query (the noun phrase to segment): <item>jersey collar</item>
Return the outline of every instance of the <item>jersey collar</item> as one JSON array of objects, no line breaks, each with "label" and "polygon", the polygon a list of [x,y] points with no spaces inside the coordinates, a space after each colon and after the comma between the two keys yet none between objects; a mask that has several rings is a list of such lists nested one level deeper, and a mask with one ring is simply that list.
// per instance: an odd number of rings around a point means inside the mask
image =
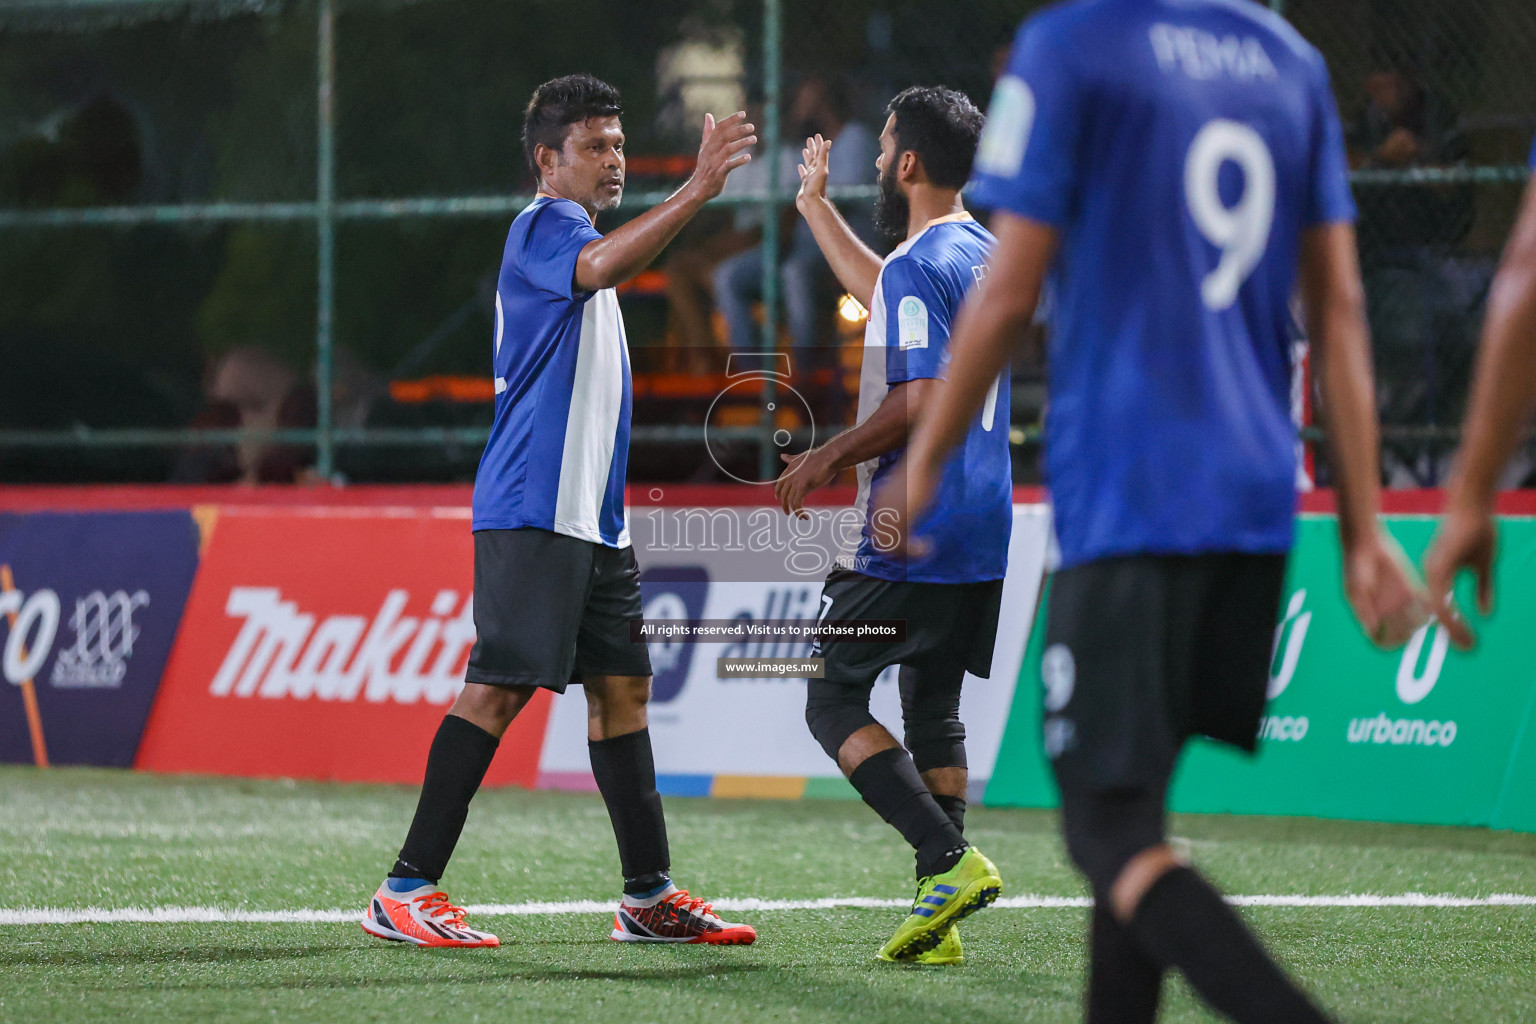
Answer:
[{"label": "jersey collar", "polygon": [[974,221],[972,215],[967,211],[962,211],[930,220],[916,233],[899,245],[892,255],[898,255],[904,253],[930,229],[938,225],[949,223]]}]

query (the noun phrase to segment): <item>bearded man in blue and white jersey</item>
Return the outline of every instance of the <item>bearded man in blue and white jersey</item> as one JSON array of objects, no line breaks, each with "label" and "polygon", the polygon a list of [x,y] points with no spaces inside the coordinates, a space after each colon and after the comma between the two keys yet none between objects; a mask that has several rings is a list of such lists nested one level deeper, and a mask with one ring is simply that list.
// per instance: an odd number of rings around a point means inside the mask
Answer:
[{"label": "bearded man in blue and white jersey", "polygon": [[[915,851],[918,892],[913,907],[878,955],[885,960],[952,964],[962,957],[956,922],[994,901],[1002,889],[997,870],[963,835],[967,785],[965,731],[958,714],[964,676],[989,676],[1012,522],[1007,375],[996,375],[984,407],[971,418],[962,447],[945,465],[934,505],[920,527],[929,545],[921,557],[893,558],[873,543],[881,525],[866,514],[861,542],[852,562],[831,572],[822,591],[821,621],[876,620],[904,621],[904,636],[892,642],[870,643],[823,637],[812,651],[823,657],[823,678],[808,680],[806,718],[812,733],[871,808],[901,833]],[[883,262],[854,235],[825,195],[830,141],[807,139],[798,206],[843,285],[868,309],[857,424],[820,447],[794,457],[775,488],[785,513],[800,514],[805,495],[845,468],[858,467],[859,509],[867,511],[871,491],[899,459],[913,424],[941,386],[947,370],[949,330],[965,296],[984,276],[994,238],[966,212],[960,196],[975,155],[984,118],[965,95],[943,87],[913,87],[893,98],[879,143],[877,225],[901,242]],[[869,713],[870,696],[878,675],[898,664],[905,747]]]},{"label": "bearded man in blue and white jersey", "polygon": [[492,431],[477,474],[473,503],[475,642],[463,688],[433,740],[417,811],[398,859],[362,918],[363,929],[382,938],[431,946],[497,946],[497,937],[465,927],[463,912],[437,887],[502,735],[539,688],[563,692],[572,681],[582,684],[589,707],[589,748],[593,773],[615,829],[624,886],[610,937],[616,941],[745,944],[756,940],[752,927],[722,921],[705,902],[672,885],[666,831],[647,726],[651,671],[646,644],[631,639],[631,624],[643,615],[638,569],[625,522],[624,499],[631,409],[630,362],[615,287],[645,269],[707,201],[720,194],[730,171],[749,162],[754,130],[740,111],[717,122],[707,115],[695,174],[674,196],[605,236],[593,226],[597,213],[619,206],[626,178],[620,98],[615,88],[586,74],[547,81],[536,90],[524,116],[525,154],[539,181],[538,196],[511,224],[498,282],[493,357],[496,399]]}]

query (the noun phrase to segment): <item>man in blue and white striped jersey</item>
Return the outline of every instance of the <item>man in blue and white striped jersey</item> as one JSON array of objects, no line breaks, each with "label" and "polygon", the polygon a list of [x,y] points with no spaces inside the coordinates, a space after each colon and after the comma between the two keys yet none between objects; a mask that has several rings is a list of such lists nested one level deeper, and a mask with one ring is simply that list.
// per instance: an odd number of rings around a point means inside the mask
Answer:
[{"label": "man in blue and white striped jersey", "polygon": [[706,903],[674,887],[646,717],[652,672],[645,643],[631,641],[630,624],[642,616],[639,573],[626,526],[623,505],[631,406],[630,364],[615,287],[648,266],[707,201],[720,194],[730,171],[749,162],[754,130],[740,111],[717,122],[707,115],[696,171],[676,195],[605,236],[593,226],[597,213],[619,206],[625,181],[624,139],[618,91],[589,75],[571,75],[538,87],[525,113],[522,141],[539,183],[538,197],[512,222],[496,293],[494,425],[477,474],[473,503],[475,640],[463,690],[446,716],[431,747],[420,801],[405,846],[362,920],[364,929],[383,938],[436,946],[495,946],[497,937],[464,927],[463,914],[437,887],[502,735],[539,688],[562,692],[572,680],[582,684],[588,701],[590,760],[617,837],[625,888],[611,937],[620,941],[740,944],[756,939],[752,927],[723,922]]}]

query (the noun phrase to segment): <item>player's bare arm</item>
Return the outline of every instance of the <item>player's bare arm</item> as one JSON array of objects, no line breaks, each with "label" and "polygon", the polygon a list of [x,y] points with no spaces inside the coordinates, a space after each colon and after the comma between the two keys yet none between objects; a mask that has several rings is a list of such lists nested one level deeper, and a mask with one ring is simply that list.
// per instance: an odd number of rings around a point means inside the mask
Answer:
[{"label": "player's bare arm", "polygon": [[[696,169],[688,181],[667,200],[584,247],[576,263],[575,280],[579,290],[592,291],[613,287],[635,276],[651,264],[705,204],[720,194],[730,172],[752,160],[749,150],[757,140],[744,112],[736,112],[717,122],[707,114]],[[544,191],[577,201],[592,214],[616,206],[624,184],[623,134],[616,118],[594,118],[571,129],[562,153],[540,148],[536,153]]]},{"label": "player's bare arm", "polygon": [[805,498],[813,491],[827,484],[841,471],[899,449],[905,445],[921,411],[939,388],[939,382],[932,379],[914,379],[892,387],[874,413],[855,426],[835,436],[825,444],[798,455],[780,455],[787,466],[775,485],[775,496],[786,514],[802,514]]},{"label": "player's bare arm", "polygon": [[[908,540],[905,524],[922,513],[931,498],[947,454],[964,438],[968,424],[982,407],[990,387],[1009,360],[1015,340],[1032,322],[1047,272],[1057,248],[1058,233],[1049,226],[1013,214],[999,213],[990,225],[997,240],[987,278],[964,303],[951,334],[951,359],[945,387],[937,389],[930,406],[913,432],[906,454],[876,495],[875,507],[887,510],[900,546]],[[1008,287],[989,286],[994,281],[1008,281]]]},{"label": "player's bare arm", "polygon": [[801,182],[796,198],[796,207],[807,222],[818,245],[842,286],[867,309],[872,307],[874,291],[882,263],[881,258],[856,235],[833,203],[827,198],[826,191],[832,142],[818,135],[807,139],[798,170]]},{"label": "player's bare arm", "polygon": [[1388,648],[1402,645],[1424,621],[1428,610],[1399,547],[1382,532],[1377,519],[1380,508],[1379,443],[1369,336],[1353,225],[1329,224],[1311,228],[1303,234],[1299,282],[1308,331],[1317,366],[1332,469],[1338,496],[1338,515],[1348,598],[1361,625],[1375,643]]},{"label": "player's bare arm", "polygon": [[1485,615],[1492,612],[1493,592],[1492,575],[1496,537],[1492,513],[1498,476],[1524,435],[1536,405],[1536,187],[1528,187],[1524,205],[1490,293],[1484,329],[1458,464],[1448,488],[1446,512],[1425,564],[1430,600],[1457,645],[1470,648],[1475,638],[1449,595],[1457,574],[1467,568],[1476,576],[1478,605]]}]

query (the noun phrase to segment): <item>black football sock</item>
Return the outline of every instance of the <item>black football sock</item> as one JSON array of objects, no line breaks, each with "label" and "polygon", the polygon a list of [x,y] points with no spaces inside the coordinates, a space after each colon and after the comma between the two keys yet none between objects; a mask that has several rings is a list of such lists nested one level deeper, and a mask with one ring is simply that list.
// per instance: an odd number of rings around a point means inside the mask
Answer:
[{"label": "black football sock", "polygon": [[1144,894],[1127,928],[1143,950],[1165,965],[1179,969],[1202,1000],[1240,1024],[1327,1024],[1327,1019],[1282,972],[1222,896],[1192,869],[1180,867],[1166,873]]},{"label": "black football sock", "polygon": [[964,830],[964,822],[967,805],[966,798],[941,794],[933,794],[934,800],[955,825],[956,829],[963,834]]},{"label": "black football sock", "polygon": [[886,821],[898,830],[916,852],[918,877],[925,877],[951,870],[968,847],[960,831],[925,786],[908,753],[898,746],[872,754],[852,772],[849,779],[864,801]]},{"label": "black football sock", "polygon": [[1124,926],[1119,923],[1100,901],[1096,901],[1090,918],[1090,960],[1087,994],[1086,1024],[1155,1024],[1164,968],[1141,950]]},{"label": "black football sock", "polygon": [[440,879],[460,837],[471,801],[487,772],[499,744],[499,739],[464,718],[449,714],[443,719],[430,748],[424,780],[416,811],[405,842],[389,876],[404,878],[423,878],[436,885]]},{"label": "black football sock", "polygon": [[597,742],[589,740],[589,755],[595,780],[607,807],[619,849],[625,892],[630,895],[643,895],[668,882],[669,850],[661,799],[656,787],[654,763],[648,728]]}]

